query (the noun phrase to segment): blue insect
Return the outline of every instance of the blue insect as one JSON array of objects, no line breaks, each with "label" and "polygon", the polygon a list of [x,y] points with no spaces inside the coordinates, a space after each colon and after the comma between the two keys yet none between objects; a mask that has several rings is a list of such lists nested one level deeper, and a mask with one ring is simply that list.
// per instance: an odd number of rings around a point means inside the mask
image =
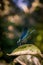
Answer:
[{"label": "blue insect", "polygon": [[30,36],[34,31],[35,33],[35,29],[33,29],[30,33],[30,30],[24,29],[24,30],[21,36],[17,42],[18,45],[21,45],[21,42],[27,38],[27,37],[31,37]]},{"label": "blue insect", "polygon": [[30,8],[32,3],[34,0],[12,0],[13,4],[14,2],[16,6],[23,11],[23,7],[25,6]]}]

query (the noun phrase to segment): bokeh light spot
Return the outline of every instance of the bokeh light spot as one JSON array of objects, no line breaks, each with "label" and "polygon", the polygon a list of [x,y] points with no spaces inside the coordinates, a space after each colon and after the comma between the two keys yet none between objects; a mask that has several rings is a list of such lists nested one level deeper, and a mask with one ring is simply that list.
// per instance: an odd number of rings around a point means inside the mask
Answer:
[{"label": "bokeh light spot", "polygon": [[14,31],[14,27],[11,25],[9,26],[8,27],[9,32],[10,31]]},{"label": "bokeh light spot", "polygon": [[40,35],[37,36],[37,41],[42,41],[42,36]]}]

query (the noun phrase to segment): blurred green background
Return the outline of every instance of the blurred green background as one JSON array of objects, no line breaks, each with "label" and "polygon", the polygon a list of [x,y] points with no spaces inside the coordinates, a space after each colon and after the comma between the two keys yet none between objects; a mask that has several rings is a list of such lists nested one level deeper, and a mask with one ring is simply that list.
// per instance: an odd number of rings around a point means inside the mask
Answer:
[{"label": "blurred green background", "polygon": [[[24,27],[24,21],[26,21],[27,22],[27,19],[29,22],[28,23],[29,24],[28,27],[30,29],[32,30],[32,29],[35,29],[36,31],[30,35],[30,37],[26,41],[23,42],[23,45],[25,42],[26,44],[33,44],[36,45],[41,51],[43,53],[43,8],[42,7],[36,7],[35,10],[32,14],[26,14],[25,13],[16,8],[15,6],[14,7],[12,2],[10,2],[10,0],[0,0],[0,5],[1,7],[0,7],[1,9],[0,9],[0,58],[4,58],[5,60],[9,62],[10,60],[13,60],[5,55],[7,53],[11,53],[12,51],[18,47],[17,42],[20,36],[21,36]],[[3,63],[4,65],[6,65],[5,63],[6,63],[4,60],[0,62],[0,64]],[[43,0],[40,0],[40,3],[43,4]],[[26,19],[26,18],[28,18]],[[5,53],[3,54],[3,53]],[[43,61],[42,61],[43,62]],[[8,64],[7,65],[8,65]]]},{"label": "blurred green background", "polygon": [[[1,48],[3,52],[7,53],[11,53],[13,49],[17,48],[18,47],[17,43],[16,43],[20,36],[23,29],[23,19],[22,19],[24,16],[27,17],[27,13],[26,16],[23,12],[19,12],[18,14],[18,9],[17,11],[16,6],[14,9],[10,2],[6,0],[7,1],[4,0],[3,4],[4,3],[2,6],[3,6],[0,11],[1,12],[0,15],[0,48]],[[37,8],[35,9],[34,13],[33,13],[30,15],[28,15],[28,19],[29,17],[30,19],[29,25],[31,23],[33,24],[31,25],[30,26],[32,30],[32,26],[34,30],[35,28],[36,32],[33,33],[30,37],[30,39],[29,37],[26,43],[26,44],[30,44],[30,43],[34,44],[39,47],[43,54],[43,8],[39,7],[35,7]],[[42,1],[39,2],[43,3]],[[4,6],[4,4],[5,4],[5,5]],[[9,5],[8,6],[8,4],[9,4]],[[29,26],[28,25],[28,27],[29,27]]]}]

